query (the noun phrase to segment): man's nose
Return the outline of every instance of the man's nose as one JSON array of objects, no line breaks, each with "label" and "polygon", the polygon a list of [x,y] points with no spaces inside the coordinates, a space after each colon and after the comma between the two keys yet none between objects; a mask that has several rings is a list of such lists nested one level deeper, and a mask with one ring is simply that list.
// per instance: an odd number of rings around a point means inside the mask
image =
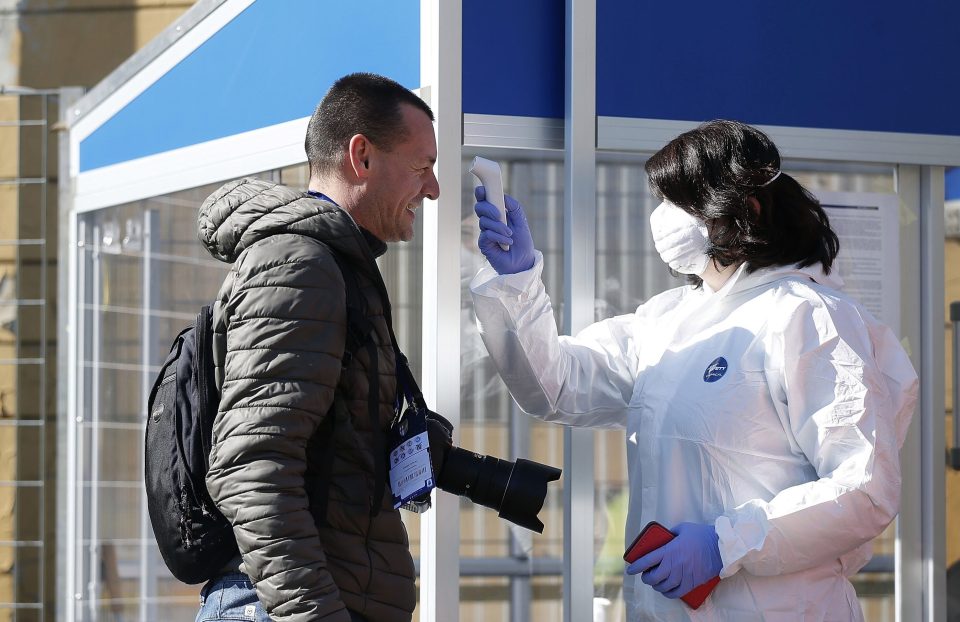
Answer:
[{"label": "man's nose", "polygon": [[434,172],[431,170],[427,181],[424,187],[424,192],[425,196],[432,200],[438,200],[440,193],[440,189],[438,180]]}]

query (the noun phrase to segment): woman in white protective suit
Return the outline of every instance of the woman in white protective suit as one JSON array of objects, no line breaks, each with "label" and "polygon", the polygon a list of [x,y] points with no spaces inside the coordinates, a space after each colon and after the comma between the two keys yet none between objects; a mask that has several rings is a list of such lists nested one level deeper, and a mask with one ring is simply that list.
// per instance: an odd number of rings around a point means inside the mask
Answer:
[{"label": "woman in white protective suit", "polygon": [[[482,337],[511,393],[525,412],[544,420],[573,426],[626,428],[631,495],[625,536],[629,542],[653,519],[674,531],[676,539],[627,566],[623,581],[629,620],[810,621],[859,621],[864,618],[850,578],[870,559],[870,543],[898,513],[901,479],[898,453],[915,406],[918,377],[894,334],[840,289],[841,283],[829,274],[839,243],[818,201],[780,168],[780,154],[765,133],[735,121],[714,121],[678,136],[645,164],[652,190],[663,201],[650,218],[656,249],[672,270],[688,275],[689,285],[658,294],[632,313],[595,323],[574,337],[559,336],[550,302],[540,278],[544,259],[534,246],[520,204],[507,197],[508,225],[503,225],[478,188],[479,247],[489,261],[470,284]],[[691,609],[678,598],[719,574],[721,581],[699,609]]]}]

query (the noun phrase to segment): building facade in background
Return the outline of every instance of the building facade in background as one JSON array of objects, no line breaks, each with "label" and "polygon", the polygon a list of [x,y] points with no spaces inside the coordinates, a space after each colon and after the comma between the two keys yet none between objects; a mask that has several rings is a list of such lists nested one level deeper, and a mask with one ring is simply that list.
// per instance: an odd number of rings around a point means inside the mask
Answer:
[{"label": "building facade in background", "polygon": [[0,622],[49,621],[56,620],[57,476],[57,321],[58,187],[60,86],[91,88],[176,19],[193,2],[166,0],[0,0]]}]

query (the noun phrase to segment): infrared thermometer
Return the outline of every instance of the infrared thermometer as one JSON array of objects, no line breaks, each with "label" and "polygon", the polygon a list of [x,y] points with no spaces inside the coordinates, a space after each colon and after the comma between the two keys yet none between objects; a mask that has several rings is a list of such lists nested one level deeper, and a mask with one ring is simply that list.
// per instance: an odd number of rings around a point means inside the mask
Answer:
[{"label": "infrared thermometer", "polygon": [[[473,161],[470,171],[485,188],[486,200],[492,204],[498,209],[501,222],[506,223],[506,212],[502,178],[500,166],[497,162],[477,156]],[[499,244],[504,251],[509,250],[509,245]]]}]

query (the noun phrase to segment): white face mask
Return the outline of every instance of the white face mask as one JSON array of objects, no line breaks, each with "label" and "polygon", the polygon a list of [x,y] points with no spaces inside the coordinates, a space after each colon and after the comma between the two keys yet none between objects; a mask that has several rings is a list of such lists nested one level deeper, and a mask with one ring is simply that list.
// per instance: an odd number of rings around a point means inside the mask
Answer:
[{"label": "white face mask", "polygon": [[678,273],[692,275],[701,275],[707,267],[709,258],[706,252],[709,247],[708,231],[705,224],[674,204],[664,200],[652,213],[650,217],[651,230],[654,240],[655,247],[663,261],[672,269]]}]

